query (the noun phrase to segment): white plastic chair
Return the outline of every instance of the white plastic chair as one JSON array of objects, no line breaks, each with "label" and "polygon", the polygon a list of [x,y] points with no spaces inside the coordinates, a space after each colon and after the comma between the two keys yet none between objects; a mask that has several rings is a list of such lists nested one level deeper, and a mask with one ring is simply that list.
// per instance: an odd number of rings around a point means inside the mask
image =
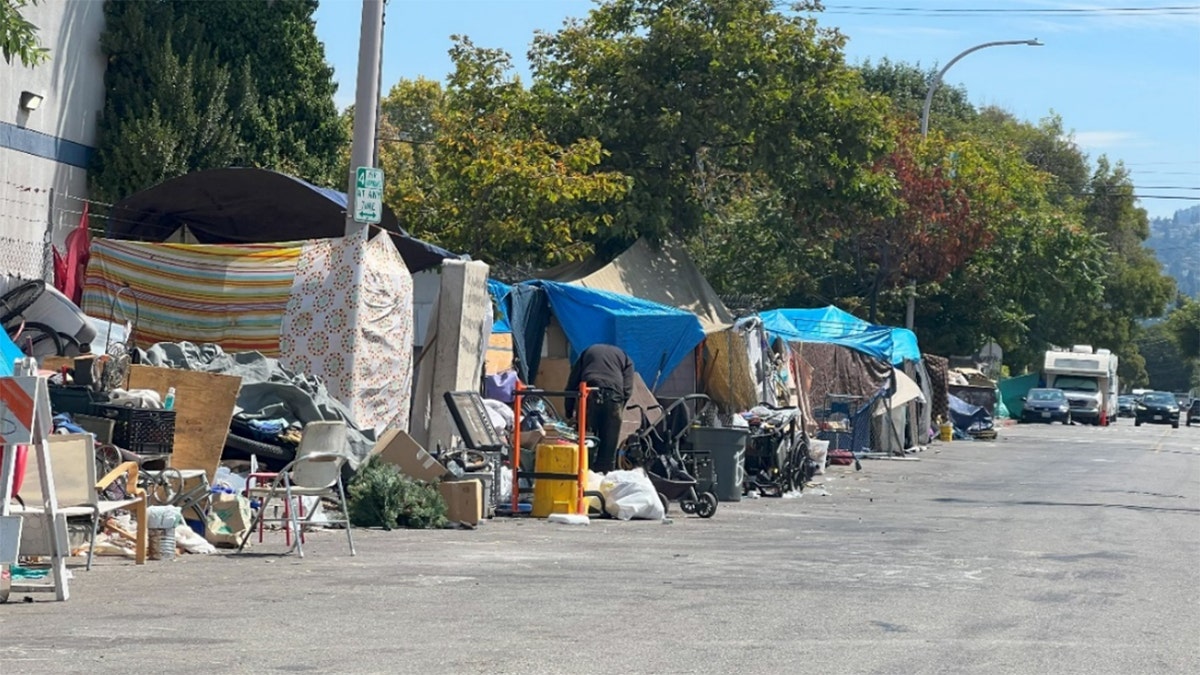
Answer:
[{"label": "white plastic chair", "polygon": [[[347,459],[346,423],[339,421],[310,422],[305,426],[295,459],[274,476],[270,485],[247,485],[246,495],[260,498],[260,506],[249,529],[245,533],[238,548],[239,552],[243,550],[251,535],[266,521],[279,521],[295,533],[294,547],[302,559],[303,555],[303,525],[309,524],[316,509],[304,516],[301,512],[302,508],[292,508],[293,500],[303,497],[337,496],[341,507],[342,519],[328,518],[331,524],[343,523],[345,527],[351,556],[356,555],[342,476],[342,468]],[[285,499],[283,517],[268,517],[270,502],[277,498]]]}]

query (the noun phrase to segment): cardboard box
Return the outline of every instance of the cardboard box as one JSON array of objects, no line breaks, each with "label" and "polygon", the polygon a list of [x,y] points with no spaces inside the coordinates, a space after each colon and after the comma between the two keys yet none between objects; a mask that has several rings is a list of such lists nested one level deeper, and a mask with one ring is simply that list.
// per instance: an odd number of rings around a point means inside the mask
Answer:
[{"label": "cardboard box", "polygon": [[384,433],[369,454],[368,458],[378,455],[382,461],[395,465],[406,475],[414,479],[430,482],[442,478],[447,472],[446,468],[428,453],[406,431],[393,429]]},{"label": "cardboard box", "polygon": [[482,482],[477,479],[443,481],[438,487],[447,506],[447,516],[448,520],[472,526],[478,525],[483,518],[483,490]]}]

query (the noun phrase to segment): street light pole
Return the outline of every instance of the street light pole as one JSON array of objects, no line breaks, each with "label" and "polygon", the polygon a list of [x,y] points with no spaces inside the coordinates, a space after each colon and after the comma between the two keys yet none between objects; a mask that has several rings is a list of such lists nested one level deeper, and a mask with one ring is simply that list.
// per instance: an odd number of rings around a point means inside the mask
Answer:
[{"label": "street light pole", "polygon": [[1015,45],[1038,46],[1044,45],[1037,38],[1026,40],[994,41],[977,45],[967,49],[957,55],[946,64],[933,78],[930,83],[924,103],[921,119],[921,131],[922,137],[927,136],[929,115],[934,94],[940,84],[945,73],[956,63],[964,57],[976,51],[991,47]]},{"label": "street light pole", "polygon": [[[1043,46],[1042,42],[1035,38],[1027,40],[994,41],[980,44],[966,49],[953,58],[931,79],[924,102],[920,123],[922,137],[928,137],[928,123],[933,97],[945,74],[953,65],[966,56],[974,52],[990,47],[1020,45],[1031,46]],[[912,330],[914,323],[916,289],[914,283],[910,282],[908,293],[906,316],[906,328]]]}]

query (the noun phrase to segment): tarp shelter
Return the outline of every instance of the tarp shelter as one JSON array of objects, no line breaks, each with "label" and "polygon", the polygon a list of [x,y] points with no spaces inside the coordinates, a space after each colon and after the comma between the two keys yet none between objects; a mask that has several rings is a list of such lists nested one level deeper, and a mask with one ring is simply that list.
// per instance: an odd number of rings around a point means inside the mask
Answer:
[{"label": "tarp shelter", "polygon": [[[908,381],[913,381],[900,367],[920,375],[920,354],[915,334],[906,329],[872,324],[834,306],[811,309],[776,309],[758,314],[768,335],[787,341],[811,369],[806,395],[813,409],[820,409],[827,415],[830,402],[844,396],[861,407],[851,413],[852,450],[862,451],[872,444],[864,427],[870,410],[877,414],[888,413],[887,430],[876,424],[874,449],[892,450],[916,443],[922,436],[919,428],[927,416],[928,396],[902,396],[905,403],[920,402],[906,407],[896,402],[898,374]],[[911,434],[904,435],[904,429],[911,418]],[[919,393],[922,385],[914,383]],[[876,395],[883,389],[882,399]]]},{"label": "tarp shelter", "polygon": [[734,317],[696,266],[684,247],[672,238],[656,244],[641,238],[610,261],[597,258],[562,265],[540,273],[539,278],[633,297],[689,312],[696,316],[705,334],[704,351],[707,358],[703,368],[697,368],[698,350],[687,354],[655,387],[656,391],[667,396],[690,394],[702,389],[727,409],[745,410],[758,402],[750,372],[746,332],[731,330]]},{"label": "tarp shelter", "polygon": [[1023,399],[1030,389],[1038,387],[1042,378],[1038,372],[1001,380],[998,384],[1001,402],[1007,410],[1009,417],[1019,417],[1023,407]]},{"label": "tarp shelter", "polygon": [[638,372],[652,390],[705,336],[696,316],[688,312],[637,298],[555,282],[536,280],[516,285],[509,294],[509,314],[523,378],[527,383],[535,380],[551,312],[561,327],[569,344],[569,361],[573,363],[579,352],[596,343],[615,344],[630,356]]},{"label": "tarp shelter", "polygon": [[705,334],[723,330],[734,324],[734,316],[725,306],[691,259],[682,245],[672,240],[665,241],[656,246],[642,238],[605,265],[596,259],[562,265],[538,274],[540,279],[620,294],[687,311],[696,316]]},{"label": "tarp shelter", "polygon": [[[195,245],[96,240],[91,249],[82,307],[91,316],[119,322],[131,321],[137,345],[145,348],[156,342],[213,343],[230,352],[256,352],[275,357],[291,372],[320,376],[333,396],[347,406],[361,429],[407,428],[412,384],[412,279],[390,237],[378,235],[367,243],[365,229],[351,239],[319,239],[291,245]],[[357,335],[355,339],[350,314],[357,301]],[[361,285],[355,289],[355,266],[362,268]]]},{"label": "tarp shelter", "polygon": [[951,393],[948,398],[949,402],[949,416],[957,436],[961,438],[969,436],[970,432],[989,429],[993,426],[991,414],[984,408],[970,403]]},{"label": "tarp shelter", "polygon": [[[227,168],[195,172],[174,178],[125,198],[114,205],[109,213],[106,237],[112,239],[162,242],[185,225],[198,243],[217,244],[271,243],[334,238],[344,236],[347,200],[345,193],[315,186],[301,179],[268,170],[251,168]],[[379,226],[389,233],[410,274],[439,265],[443,259],[461,257],[413,237],[400,227],[393,213],[385,205]]]},{"label": "tarp shelter", "polygon": [[908,360],[921,360],[915,334],[906,329],[871,324],[830,304],[825,308],[805,309],[779,309],[763,312],[759,315],[767,332],[793,342],[814,342],[841,345],[896,365]]}]

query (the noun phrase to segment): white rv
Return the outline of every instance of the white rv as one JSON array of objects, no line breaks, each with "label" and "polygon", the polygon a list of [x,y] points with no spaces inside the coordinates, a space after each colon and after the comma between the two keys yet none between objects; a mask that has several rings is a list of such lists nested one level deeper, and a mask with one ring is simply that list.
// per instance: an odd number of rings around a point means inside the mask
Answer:
[{"label": "white rv", "polygon": [[1070,402],[1071,419],[1092,424],[1107,425],[1116,421],[1118,405],[1118,357],[1106,349],[1093,349],[1088,345],[1077,345],[1068,350],[1050,350],[1045,353],[1043,375],[1046,387],[1062,389]]}]

